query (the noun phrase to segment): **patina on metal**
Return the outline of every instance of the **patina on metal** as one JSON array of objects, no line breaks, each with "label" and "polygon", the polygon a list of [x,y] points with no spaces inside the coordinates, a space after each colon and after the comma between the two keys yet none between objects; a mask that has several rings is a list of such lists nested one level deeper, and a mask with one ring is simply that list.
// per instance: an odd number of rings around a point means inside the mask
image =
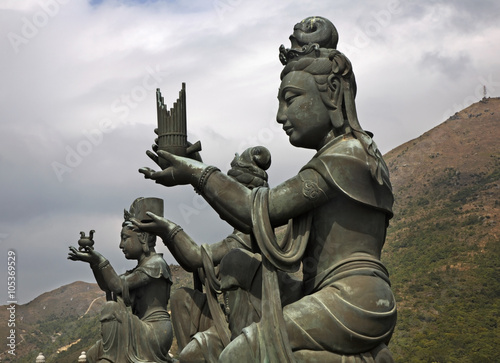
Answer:
[{"label": "patina on metal", "polygon": [[[159,235],[172,254],[183,268],[196,274],[204,284],[204,290],[184,287],[174,292],[171,300],[172,316],[181,362],[217,361],[220,354],[233,338],[239,335],[243,328],[260,320],[262,314],[260,296],[256,296],[256,292],[238,287],[230,288],[221,285],[219,278],[219,265],[222,259],[235,249],[246,251],[256,262],[245,268],[237,268],[243,273],[243,278],[247,280],[259,271],[260,257],[251,252],[255,243],[251,235],[235,230],[222,241],[211,244],[203,243],[199,245],[179,226],[172,221],[150,213],[151,222],[133,222],[141,229]],[[250,190],[262,186],[267,186],[268,175],[266,171],[271,165],[271,155],[268,149],[261,146],[247,148],[243,153],[235,155],[227,174],[233,179]],[[219,303],[220,295],[223,291],[224,310]],[[235,280],[243,280],[235,276]],[[208,345],[211,349],[204,349]]]},{"label": "patina on metal", "polygon": [[[394,362],[388,347],[396,322],[396,303],[390,287],[389,275],[380,258],[388,224],[392,216],[393,195],[387,167],[371,133],[362,129],[357,116],[355,101],[356,83],[350,59],[337,49],[338,33],[331,21],[321,17],[309,17],[294,26],[290,48],[280,46],[279,57],[284,66],[279,90],[277,119],[293,147],[313,149],[318,152],[295,176],[272,188],[262,186],[249,190],[214,167],[201,162],[156,149],[146,154],[163,168],[160,172],[146,167],[139,170],[146,178],[168,187],[190,183],[220,216],[238,230],[249,235],[252,242],[250,250],[232,248],[220,261],[219,284],[221,291],[244,290],[259,303],[262,313],[259,322],[249,322],[219,354],[208,341],[197,335],[193,336],[194,347],[208,362]],[[285,237],[281,241],[275,237],[274,227],[288,225]],[[302,266],[303,280],[297,285],[290,274]],[[164,225],[171,235],[180,232],[173,225]]]},{"label": "patina on metal", "polygon": [[133,224],[131,220],[147,222],[151,220],[147,213],[152,211],[156,215],[163,215],[163,200],[158,198],[137,198],[132,204],[129,210],[125,210],[121,233],[120,248],[127,259],[137,260],[138,264],[135,268],[120,275],[116,272],[107,259],[89,245],[87,237],[79,240],[80,248],[70,247],[68,259],[88,263],[100,288],[106,293],[107,301],[100,314],[102,339],[89,349],[86,355],[87,362],[110,362],[114,363],[133,362],[154,362],[161,363],[172,362],[169,352],[173,339],[173,331],[167,307],[172,283],[171,272],[162,255],[155,252],[156,235],[139,229]]}]

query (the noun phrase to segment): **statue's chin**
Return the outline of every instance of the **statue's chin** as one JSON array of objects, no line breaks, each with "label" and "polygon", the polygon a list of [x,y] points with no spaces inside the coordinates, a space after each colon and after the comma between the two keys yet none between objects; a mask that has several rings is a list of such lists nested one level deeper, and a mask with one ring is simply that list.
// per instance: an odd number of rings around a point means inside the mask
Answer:
[{"label": "statue's chin", "polygon": [[315,147],[311,145],[306,144],[308,143],[301,142],[301,140],[294,139],[290,137],[289,140],[290,144],[296,147],[310,149],[315,149]]}]

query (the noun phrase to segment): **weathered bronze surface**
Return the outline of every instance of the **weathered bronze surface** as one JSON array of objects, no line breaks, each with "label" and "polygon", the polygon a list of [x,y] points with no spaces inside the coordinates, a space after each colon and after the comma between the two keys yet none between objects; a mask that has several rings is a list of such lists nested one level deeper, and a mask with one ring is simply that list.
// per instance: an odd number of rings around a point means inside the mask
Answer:
[{"label": "weathered bronze surface", "polygon": [[[133,222],[142,230],[149,231],[161,237],[172,254],[185,270],[195,272],[202,281],[205,288],[205,294],[200,290],[185,287],[176,291],[171,300],[172,316],[181,362],[217,361],[220,354],[233,338],[239,335],[243,328],[261,319],[261,306],[259,290],[260,284],[253,291],[236,286],[230,289],[221,285],[219,278],[219,265],[222,259],[236,249],[245,251],[252,259],[248,268],[241,268],[242,276],[232,275],[238,281],[252,281],[254,276],[260,272],[260,256],[251,252],[255,242],[250,234],[245,234],[237,230],[223,240],[210,245],[206,244],[199,246],[175,223],[152,213],[147,213],[153,220],[148,223]],[[250,190],[261,186],[268,187],[266,171],[271,163],[271,154],[266,148],[260,146],[247,149],[240,155],[236,154],[227,175]],[[218,303],[218,296],[224,289],[224,311]],[[238,262],[239,258],[232,261]]]},{"label": "weathered bronze surface", "polygon": [[[227,222],[249,238],[250,243],[242,248],[231,248],[216,258],[212,255],[205,264],[204,254],[210,257],[210,248],[199,248],[184,235],[179,227],[167,220],[153,217],[153,222],[171,250],[185,267],[212,265],[220,259],[219,274],[214,286],[229,295],[234,291],[246,291],[251,304],[228,304],[230,318],[234,309],[241,308],[240,316],[252,316],[251,307],[258,306],[255,318],[244,321],[231,334],[230,342],[226,343],[218,330],[213,330],[213,335],[196,333],[180,355],[198,354],[199,361],[246,362],[393,362],[388,346],[396,321],[396,303],[390,287],[388,272],[380,261],[380,254],[385,241],[386,229],[392,214],[393,196],[387,167],[369,131],[362,130],[357,117],[355,104],[356,84],[351,63],[347,57],[337,50],[338,34],[331,21],[320,17],[310,17],[295,25],[291,39],[291,48],[280,47],[280,59],[284,66],[278,97],[279,103],[277,118],[293,146],[317,150],[316,155],[292,178],[273,188],[262,186],[250,189],[210,165],[154,148],[146,153],[162,167],[160,172],[146,167],[139,170],[147,178],[169,187],[184,184],[191,184]],[[289,224],[284,240],[276,240],[273,228]],[[303,280],[299,283],[289,275],[302,266]],[[180,245],[187,245],[192,253],[183,255]],[[186,326],[193,323],[186,318]]]},{"label": "weathered bronze surface", "polygon": [[172,362],[169,351],[173,338],[172,326],[167,308],[172,282],[170,270],[161,254],[155,252],[156,235],[137,229],[131,220],[149,222],[151,220],[145,211],[151,211],[161,216],[163,215],[163,200],[156,198],[138,198],[124,214],[125,220],[122,225],[120,247],[127,259],[137,260],[138,264],[134,269],[119,276],[106,258],[86,243],[83,247],[79,239],[80,249],[71,246],[68,259],[89,263],[95,278],[101,289],[106,292],[107,301],[101,312],[101,338],[87,353],[87,362],[111,362],[115,363],[132,362]]}]

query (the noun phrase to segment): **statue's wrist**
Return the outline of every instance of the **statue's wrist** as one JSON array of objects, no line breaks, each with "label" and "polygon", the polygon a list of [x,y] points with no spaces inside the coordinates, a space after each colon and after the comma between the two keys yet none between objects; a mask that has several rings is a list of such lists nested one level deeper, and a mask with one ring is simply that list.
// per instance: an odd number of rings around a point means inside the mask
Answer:
[{"label": "statue's wrist", "polygon": [[175,237],[179,232],[183,230],[181,226],[177,225],[176,225],[163,237],[162,238],[164,242],[173,242]]},{"label": "statue's wrist", "polygon": [[106,259],[106,258],[102,258],[100,259],[94,263],[91,264],[91,268],[94,269],[98,269],[100,270],[104,268],[109,265],[109,260]]},{"label": "statue's wrist", "polygon": [[193,185],[195,190],[198,194],[202,195],[204,191],[204,189],[210,176],[215,172],[219,171],[221,170],[214,166],[207,166],[202,172],[199,176],[196,181]]}]

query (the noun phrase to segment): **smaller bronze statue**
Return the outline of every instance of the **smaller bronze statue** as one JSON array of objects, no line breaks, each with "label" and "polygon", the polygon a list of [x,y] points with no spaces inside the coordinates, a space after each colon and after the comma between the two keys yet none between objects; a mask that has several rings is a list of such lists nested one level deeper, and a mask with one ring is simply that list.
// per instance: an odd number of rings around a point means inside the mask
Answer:
[{"label": "smaller bronze statue", "polygon": [[[170,220],[148,213],[152,220],[147,223],[132,220],[140,229],[159,235],[183,269],[199,274],[205,288],[205,294],[200,290],[183,287],[174,292],[171,300],[172,318],[179,350],[180,362],[217,361],[219,355],[232,339],[239,335],[242,329],[261,318],[261,307],[259,293],[251,293],[239,288],[233,288],[233,281],[246,281],[249,285],[254,281],[260,281],[261,272],[257,264],[238,269],[241,274],[225,281],[219,280],[219,267],[221,260],[233,250],[240,249],[251,255],[252,247],[255,242],[250,234],[245,234],[235,229],[229,236],[217,243],[199,245],[179,226]],[[233,179],[250,190],[262,186],[268,186],[268,176],[266,171],[271,165],[271,154],[267,148],[260,146],[247,148],[242,154],[236,154],[231,164],[231,168],[227,174]],[[218,302],[218,294],[224,294],[224,310],[222,310]],[[261,258],[255,254],[257,260]]]},{"label": "smaller bronze statue", "polygon": [[106,293],[107,301],[102,310],[100,318],[102,338],[87,352],[87,362],[110,362],[114,363],[135,362],[154,362],[161,363],[172,362],[169,352],[173,338],[172,324],[167,308],[172,282],[170,270],[162,255],[155,252],[156,235],[141,230],[132,223],[131,219],[147,222],[150,218],[146,215],[147,210],[163,216],[163,200],[156,198],[138,198],[133,203],[129,211],[125,211],[125,220],[122,225],[120,247],[127,259],[137,260],[138,264],[135,268],[121,275],[117,274],[107,259],[93,248],[93,230],[87,238],[84,233],[79,241],[80,248],[70,247],[68,260],[88,262],[99,286]]},{"label": "smaller bronze statue", "polygon": [[78,239],[79,251],[85,251],[88,249],[93,249],[94,242],[93,240],[93,236],[95,232],[95,230],[91,230],[89,233],[89,237],[85,236],[85,232],[81,231],[80,234],[80,238],[79,241]]}]

